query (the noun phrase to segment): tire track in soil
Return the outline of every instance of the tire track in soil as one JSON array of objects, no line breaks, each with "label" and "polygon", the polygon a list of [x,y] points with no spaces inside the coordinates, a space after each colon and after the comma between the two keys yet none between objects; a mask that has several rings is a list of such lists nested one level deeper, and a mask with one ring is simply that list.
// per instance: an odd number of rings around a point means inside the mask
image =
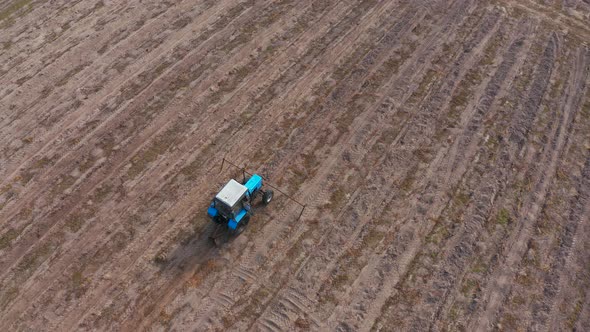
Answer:
[{"label": "tire track in soil", "polygon": [[[391,308],[396,298],[399,294],[399,292],[403,290],[402,286],[396,286],[392,296],[388,299],[385,305],[382,310],[382,315],[386,316],[381,318],[373,324],[373,329],[379,329],[383,327],[383,323],[381,322],[384,318],[387,320],[391,320],[394,318],[388,317],[389,313],[393,312],[407,315],[408,313],[400,309],[402,308]],[[449,199],[443,199],[442,205],[434,204],[434,206],[439,206],[436,211],[430,213],[426,212],[424,213],[430,215],[429,220],[436,220],[446,208],[449,204],[451,196]],[[410,262],[409,256],[403,264],[403,266],[406,266],[406,271],[411,268],[414,269],[416,264],[421,258],[417,251],[413,257],[415,258],[410,258],[414,261]],[[407,251],[409,247],[402,247],[400,248],[388,248],[388,255],[395,257],[401,252]],[[427,229],[429,230],[424,229],[418,233],[420,234],[424,234],[424,236],[420,236],[419,238],[429,238],[426,235],[431,234],[434,230],[434,224],[430,224]],[[441,182],[436,185],[437,191],[441,191],[440,186],[444,187],[450,184],[447,179],[437,179],[436,181]],[[408,273],[410,272],[405,272],[405,274],[400,276],[400,283],[404,283],[408,277]],[[415,251],[419,247],[423,247],[424,243],[420,245],[411,245],[410,248],[414,248]],[[386,265],[382,268],[378,268],[378,270],[387,271],[391,268]],[[395,242],[406,242],[410,241],[404,241],[403,237],[398,237]],[[456,184],[454,184],[445,191],[455,191],[455,189],[449,189],[451,188],[455,188]],[[401,318],[398,320],[394,320],[394,324],[399,327]],[[443,163],[442,169],[446,168],[447,163]],[[366,296],[375,296],[370,293]],[[413,239],[414,243],[419,240]],[[386,326],[391,326],[391,324],[386,324]],[[456,179],[457,183],[460,179]],[[468,122],[464,120],[463,123]],[[433,264],[430,262],[429,266]],[[452,162],[452,159],[448,160]]]},{"label": "tire track in soil", "polygon": [[[546,276],[544,284],[544,301],[552,306],[544,306],[538,311],[534,312],[532,320],[532,328],[538,330],[547,325],[548,316],[555,316],[557,302],[556,298],[563,287],[563,282],[572,270],[565,269],[572,253],[572,249],[579,225],[584,217],[587,216],[587,206],[589,185],[590,159],[587,159],[583,169],[581,182],[577,189],[578,195],[575,201],[571,203],[572,207],[561,239],[559,248],[551,269],[556,275],[550,273]],[[555,135],[551,145],[557,146],[556,150],[564,154],[571,142],[571,137],[568,133],[573,133],[573,122],[581,107],[583,96],[579,93],[586,90],[586,84],[589,77],[590,65],[588,50],[580,49],[576,55],[576,60],[573,66],[572,77],[567,94],[567,98],[561,109],[562,116],[560,120],[559,135]],[[563,163],[564,158],[560,158],[559,163]]]},{"label": "tire track in soil", "polygon": [[[500,180],[501,184],[494,186],[495,190],[489,190],[492,194],[480,199],[469,198],[469,201],[475,201],[477,206],[475,217],[478,218],[480,223],[487,223],[487,234],[485,229],[479,228],[480,232],[475,247],[471,246],[461,246],[457,247],[461,250],[461,255],[455,255],[458,257],[468,256],[469,251],[479,255],[484,255],[483,261],[481,257],[470,258],[464,265],[467,269],[467,264],[471,264],[472,270],[465,270],[460,277],[460,281],[456,282],[452,292],[455,294],[449,295],[450,300],[443,309],[443,315],[459,328],[461,326],[458,319],[462,309],[467,315],[471,315],[476,308],[479,301],[480,282],[478,280],[482,278],[477,275],[483,272],[479,270],[483,266],[494,265],[497,258],[490,250],[482,239],[488,236],[486,241],[490,243],[500,243],[493,245],[493,248],[499,248],[503,245],[504,237],[498,234],[498,232],[490,234],[490,222],[493,223],[492,219],[490,215],[491,211],[489,207],[480,205],[482,200],[485,202],[493,198],[493,205],[499,205],[494,202],[502,199],[506,194],[502,194],[504,190],[508,189],[510,185],[510,178],[506,175],[501,175],[496,171],[495,178],[502,178],[505,180]],[[513,169],[513,164],[504,165],[496,160],[509,160],[509,157],[503,149],[504,156],[496,156],[498,141],[494,143],[490,144],[490,136],[497,135],[493,133],[503,132],[503,127],[509,127],[509,125],[502,124],[502,120],[500,116],[500,120],[495,120],[496,129],[488,129],[491,134],[487,135],[486,141],[487,149],[482,149],[480,154],[496,163],[501,164],[495,168],[500,168],[504,170]],[[520,93],[516,92],[517,97],[511,96],[507,99],[503,98],[502,107],[505,108],[508,104],[510,108],[518,109],[518,100],[515,107],[509,100],[524,99]],[[473,287],[464,285],[466,281],[473,282],[473,275],[476,275],[476,283],[475,294],[469,297],[465,292],[470,292],[463,287]],[[481,176],[476,174],[469,178],[470,183],[477,184],[473,187],[478,187],[480,183],[493,182],[494,178],[482,180],[478,177]],[[490,173],[494,173],[495,171],[489,167],[486,169],[476,167],[475,170],[481,174]],[[459,189],[470,195],[473,192],[481,191],[486,189],[479,189],[471,190],[468,183],[465,189]],[[461,211],[461,219],[470,220],[474,218],[470,215],[464,216]],[[515,176],[517,180],[525,177],[525,173],[521,172]],[[528,155],[525,164],[533,164],[539,161],[532,162]],[[480,165],[486,165],[487,161],[478,158]],[[460,239],[453,242],[455,246],[465,241]],[[440,320],[436,323],[443,324],[449,321]],[[530,69],[523,68],[519,71],[522,73]],[[511,86],[523,84],[515,81]],[[536,62],[536,60],[528,61],[524,63],[529,63]],[[514,90],[525,90],[522,87]],[[519,168],[526,170],[525,165]],[[501,135],[498,135],[498,138],[501,142]],[[459,292],[466,296],[462,297]],[[535,143],[533,138],[532,146]],[[484,268],[484,272],[489,268]],[[471,276],[468,281],[467,276]],[[463,308],[456,307],[462,305]],[[540,35],[543,33],[536,33]]]},{"label": "tire track in soil", "polygon": [[[533,319],[533,328],[540,329],[545,325],[547,331],[556,331],[563,327],[559,323],[565,321],[564,317],[560,317],[558,304],[565,303],[574,298],[576,294],[572,294],[572,290],[568,289],[574,282],[576,275],[572,275],[572,272],[576,271],[573,260],[578,256],[588,255],[582,247],[583,239],[589,234],[586,226],[590,221],[588,217],[590,214],[589,204],[590,189],[590,158],[587,158],[582,174],[582,178],[578,190],[578,194],[569,214],[569,223],[566,225],[565,234],[566,239],[565,246],[560,246],[558,255],[557,253],[558,261],[553,265],[560,268],[552,271],[561,271],[557,277],[557,280],[549,280],[545,282],[544,290],[555,286],[553,295],[548,298],[555,298],[551,303],[548,314],[548,325],[541,321],[538,327],[537,322]],[[587,292],[583,295],[587,297]]]},{"label": "tire track in soil", "polygon": [[[517,266],[526,249],[526,243],[532,232],[531,227],[532,222],[537,219],[540,208],[549,189],[548,184],[553,177],[557,164],[557,160],[564,144],[567,127],[570,117],[570,111],[566,114],[559,131],[559,136],[555,147],[549,157],[546,153],[542,164],[548,164],[538,176],[538,181],[534,186],[534,191],[526,200],[523,206],[520,218],[517,222],[517,230],[506,241],[507,245],[503,255],[504,259],[490,278],[489,288],[484,291],[481,310],[482,314],[473,316],[480,318],[470,323],[469,329],[482,330],[489,328],[494,321],[494,317],[510,288],[509,281],[513,279],[515,271],[510,267]],[[549,81],[547,77],[552,74],[558,46],[557,36],[553,35],[545,50],[537,70],[542,70],[542,73],[538,73],[534,80],[527,100],[521,112],[517,114],[515,121],[510,129],[511,134],[509,138],[510,154],[515,157],[523,153],[527,135],[531,128],[541,102],[545,94]]]},{"label": "tire track in soil", "polygon": [[[485,119],[490,117],[490,112],[495,102],[503,96],[508,84],[513,81],[516,69],[521,67],[523,61],[517,57],[521,52],[522,49],[528,49],[531,47],[524,47],[523,44],[531,39],[521,34],[519,37],[512,40],[510,46],[498,67],[494,75],[486,86],[485,90],[473,107],[467,107],[467,110],[471,109],[473,114],[467,118],[468,122],[463,124],[460,136],[455,142],[447,157],[448,169],[447,178],[462,178],[468,163],[461,162],[461,159],[472,160],[475,156],[479,141],[473,141],[477,136],[480,140],[484,129],[482,125]],[[526,26],[527,22],[521,22],[525,27],[526,31],[530,32],[530,28]],[[513,79],[508,80],[509,77]]]},{"label": "tire track in soil", "polygon": [[[371,303],[375,302],[376,294],[385,294],[388,288],[390,293],[394,283],[390,282],[388,286],[384,280],[383,271],[390,271],[391,265],[382,261],[380,263],[378,259],[372,259],[364,267],[372,266],[372,271],[380,271],[374,276],[365,276],[368,278],[372,278],[372,282],[363,281],[364,284],[378,285],[378,290],[373,287],[366,287],[362,290],[363,294],[360,300],[368,303],[356,303],[348,307],[355,308],[357,314],[356,318],[367,324],[372,324],[377,316],[374,315],[379,312],[378,308],[384,305],[379,303],[377,310],[370,311],[367,307],[370,307]],[[397,233],[402,234],[397,236],[395,242],[403,243],[407,243],[407,237],[410,233],[405,221],[401,225],[397,224],[389,229],[393,229],[393,234]],[[432,174],[432,168],[441,161],[440,154],[433,158],[431,163],[426,170],[426,174]],[[338,328],[350,328],[349,322],[344,322],[340,320],[336,320],[333,324],[338,324]],[[411,219],[413,221],[417,212],[411,211],[414,216],[405,216],[401,218],[407,221]],[[405,212],[398,213],[403,209],[396,209],[397,213],[393,215],[393,218],[399,219],[399,214],[405,215]],[[395,258],[398,255],[392,252],[387,252],[386,256]],[[417,184],[421,188],[428,188],[429,185]],[[342,316],[351,317],[353,313],[346,313]],[[367,311],[372,318],[365,317]],[[362,329],[367,329],[371,326],[365,325]],[[417,206],[413,206],[408,210],[414,210]],[[428,214],[429,211],[418,212],[419,213]],[[429,175],[420,178],[430,179]],[[375,264],[379,264],[383,267],[376,267]],[[359,276],[354,283],[362,277]],[[407,265],[407,262],[400,264]],[[393,204],[391,202],[384,205]],[[420,191],[420,189],[411,191]],[[446,148],[440,147],[444,150]]]},{"label": "tire track in soil", "polygon": [[[420,126],[421,128],[421,125],[417,125]],[[439,100],[438,99],[438,101],[439,101]]]},{"label": "tire track in soil", "polygon": [[[514,52],[518,49],[522,52],[522,50],[529,50],[532,38],[521,37],[512,44],[507,57],[501,66],[510,66],[512,73],[504,72],[505,69],[500,69],[497,74],[486,88],[486,92],[479,102],[479,106],[475,109],[476,114],[472,120],[468,125],[467,131],[471,131],[477,128],[479,138],[484,135],[484,128],[480,127],[482,123],[490,121],[490,114],[484,122],[482,115],[494,107],[499,106],[492,104],[494,100],[490,100],[488,96],[494,96],[495,101],[504,100],[509,83],[511,86],[516,76],[516,71],[521,69],[526,58],[523,56],[517,59]],[[440,325],[445,322],[444,317],[447,317],[454,307],[456,299],[459,294],[460,281],[464,280],[467,273],[465,269],[457,278],[453,288],[447,291],[441,306],[437,310],[434,323],[437,329],[445,329]],[[463,153],[468,156],[467,160],[471,160],[477,164],[480,159],[480,155],[485,151],[479,151],[478,142],[472,142],[468,146],[469,138],[458,143],[462,145]],[[453,167],[449,167],[449,177],[454,177],[467,178],[470,170],[466,169],[467,164],[459,164],[456,154],[455,157],[450,159]],[[475,218],[478,218],[480,222],[488,217],[479,210]],[[492,197],[496,197],[498,193],[501,189],[490,190]],[[461,243],[463,239],[453,240],[454,247]],[[490,133],[484,139],[484,143],[488,142],[490,138]],[[502,91],[499,90],[499,83],[503,83]],[[478,166],[474,166],[472,170],[477,170]],[[526,41],[526,46],[519,45]]]},{"label": "tire track in soil", "polygon": [[[504,181],[505,185],[504,185],[495,193],[494,197],[496,197],[495,201],[501,201],[503,198],[497,199],[498,196],[505,196],[509,195],[503,192],[511,189],[514,185],[514,181],[518,181],[518,179],[527,178],[527,176],[522,172],[529,172],[536,167],[534,165],[533,168],[528,168],[524,166],[519,167],[524,170],[517,174],[516,174],[511,178],[507,175]],[[467,280],[467,274],[470,273],[467,269],[466,265],[466,271],[460,279],[461,281],[457,283],[457,285],[454,291],[455,293],[452,300],[455,302],[455,298],[460,297],[459,292],[467,292],[465,287],[472,287],[470,286],[465,286],[466,281],[473,281],[473,278]],[[479,301],[479,294],[477,294],[480,290],[481,285],[480,281],[475,280],[477,284],[476,289],[476,293],[471,300],[471,304],[469,305],[468,314],[471,314],[474,309],[476,308]],[[498,240],[497,236],[493,237],[494,234],[490,234],[493,236],[486,241],[493,243],[494,248],[500,248],[506,244],[503,241],[507,238],[501,236]],[[485,235],[485,230],[479,237],[477,246],[475,247],[474,254],[476,254],[483,249],[481,248],[487,248],[482,239]],[[488,223],[488,233],[489,231],[490,223],[497,222],[493,217],[492,219],[491,211],[487,209],[488,213],[483,215],[484,220],[483,221],[484,223]],[[532,165],[536,163],[540,163],[541,160],[530,161],[532,157],[529,153],[525,159],[525,164]],[[529,145],[529,151],[533,150],[534,138]],[[472,258],[470,263],[472,267],[476,262],[476,258]],[[494,265],[497,258],[496,256],[491,258],[492,262],[490,264]],[[487,266],[487,263],[480,261],[478,266]],[[453,310],[450,306],[447,310],[447,316],[452,315],[449,311]],[[505,168],[515,167],[509,165]],[[500,205],[503,203],[499,203],[494,205]],[[459,286],[464,287],[459,290]],[[467,252],[469,252],[470,248],[469,246]],[[515,163],[511,164],[515,166]],[[510,184],[512,180],[513,184]],[[485,270],[488,268],[484,268],[484,272]],[[454,303],[450,303],[451,304],[455,305]],[[475,269],[480,269],[476,267]],[[488,249],[484,249],[488,251]],[[523,317],[520,318],[524,319]]]},{"label": "tire track in soil", "polygon": [[[522,54],[523,50],[528,50],[532,41],[531,38],[527,38],[531,31],[530,25],[522,21],[515,24],[520,28],[517,35],[511,32],[511,38],[508,42],[509,46],[504,55],[502,62],[498,67],[492,78],[488,81],[482,94],[477,97],[478,104],[472,108],[474,113],[464,125],[463,132],[455,143],[455,149],[448,157],[448,178],[456,179],[453,186],[459,185],[461,180],[477,169],[477,164],[483,152],[477,147],[484,138],[484,133],[487,128],[482,127],[484,120],[489,121],[495,112],[490,112],[505,95],[516,74],[516,70],[520,70],[525,58]],[[428,301],[430,308],[427,313],[416,314],[417,317],[432,317],[429,329],[444,329],[440,325],[443,321],[442,317],[447,315],[457,295],[459,286],[458,282],[436,284],[437,280],[464,280],[466,268],[461,269],[462,264],[468,264],[468,262],[457,262],[458,255],[454,252],[447,257],[448,261],[444,263],[437,263],[436,266],[453,266],[455,270],[446,269],[433,278],[435,284],[429,286],[435,288],[431,294],[439,294],[435,296],[429,295]],[[484,206],[477,202],[470,219],[469,214],[464,219],[473,220],[480,224],[486,217],[486,212],[491,208],[500,189],[497,185],[480,187],[481,197],[474,197],[473,202],[490,201],[490,206]],[[471,236],[479,232],[477,226],[473,227],[472,222],[468,221],[459,234],[450,239],[445,247],[465,251],[465,243],[474,247],[478,240],[470,242],[471,238],[465,239],[465,236]],[[476,136],[480,141],[471,141]],[[461,162],[460,158],[471,162]],[[472,162],[471,169],[466,167]],[[453,276],[453,271],[459,274]],[[462,155],[457,155],[460,150]],[[482,236],[477,235],[477,240]],[[445,295],[440,295],[441,291]]]},{"label": "tire track in soil", "polygon": [[[573,177],[576,182],[576,194],[570,200],[568,215],[568,225],[575,227],[575,233],[566,227],[561,233],[565,236],[572,235],[571,246],[566,256],[556,256],[565,261],[564,266],[555,271],[562,271],[559,275],[559,284],[556,294],[556,300],[552,303],[548,321],[547,330],[557,330],[563,327],[564,320],[568,323],[568,327],[583,331],[588,329],[588,320],[584,321],[584,317],[588,317],[588,281],[590,260],[587,241],[582,240],[588,237],[590,225],[588,206],[588,183],[590,164],[590,160],[586,155],[586,160],[579,176],[577,174]],[[577,127],[573,129],[586,137],[584,141],[589,142],[588,121],[582,118],[587,115],[590,108],[590,79],[586,83],[585,98],[586,102],[581,111],[577,111],[577,116],[574,122]],[[561,305],[574,306],[574,316],[577,310],[577,317],[572,320],[572,316],[565,317]],[[577,152],[573,147],[576,138],[573,134],[567,149],[571,155]],[[580,298],[579,303],[572,303],[576,298]],[[589,51],[586,47],[585,52],[587,56]],[[576,305],[581,305],[578,311]],[[561,251],[561,246],[557,249]]]},{"label": "tire track in soil", "polygon": [[[462,237],[452,239],[451,243],[444,247],[453,248],[453,252],[446,262],[438,264],[443,269],[433,280],[442,280],[436,287],[436,291],[430,292],[427,300],[430,303],[438,303],[437,299],[442,297],[446,299],[446,308],[439,309],[449,312],[451,303],[458,292],[459,282],[451,282],[453,289],[448,289],[448,283],[454,280],[463,280],[466,272],[465,268],[468,263],[466,259],[471,256],[472,252],[476,251],[476,245],[483,234],[481,225],[486,221],[497,198],[498,193],[502,191],[503,183],[507,182],[507,174],[502,175],[501,172],[494,171],[492,167],[487,167],[489,173],[495,174],[489,179],[485,170],[479,170],[483,179],[479,179],[479,175],[475,174],[475,178],[469,181],[480,185],[478,189],[471,191],[477,194],[470,199],[476,203],[466,214],[463,219],[468,220],[467,229]],[[438,319],[440,313],[435,316],[433,323],[443,323]],[[496,169],[511,169],[509,165],[499,166]],[[454,275],[453,270],[461,274],[460,278]],[[440,294],[442,288],[444,295]],[[454,291],[454,295],[449,293]],[[501,160],[502,156],[497,158]],[[493,183],[488,186],[487,183]]]},{"label": "tire track in soil", "polygon": [[590,329],[590,295],[589,297],[587,293],[585,296],[585,301],[580,312],[579,318],[578,319],[575,323],[574,328],[575,326],[576,330],[585,331],[589,329]]},{"label": "tire track in soil", "polygon": [[[573,199],[571,194],[562,195],[557,193],[564,190],[564,183],[560,174],[571,162],[566,163],[560,162],[557,169],[557,177],[552,181],[551,190],[546,198],[539,216],[534,225],[535,232],[527,241],[527,253],[518,267],[518,274],[515,278],[515,283],[504,301],[505,305],[501,309],[497,315],[500,319],[497,326],[512,325],[511,318],[508,307],[523,306],[520,294],[527,293],[524,298],[531,299],[528,314],[521,316],[518,322],[517,326],[530,326],[532,321],[544,305],[539,299],[543,297],[542,290],[542,280],[547,277],[544,267],[553,264],[552,253],[555,248],[547,248],[543,235],[546,231],[551,214],[556,212],[554,203],[558,195],[564,202]],[[545,146],[554,146],[557,139],[559,127],[564,115],[562,111],[564,107],[568,102],[568,90],[572,88],[570,83],[575,78],[569,69],[566,74],[552,78],[550,92],[542,104],[543,109],[532,133],[532,143],[524,159],[526,164],[531,165],[524,173],[521,172],[510,188],[518,188],[522,186],[529,189],[513,189],[517,195],[521,195],[528,190],[530,190],[530,182],[535,173],[543,155],[540,151],[546,150]],[[566,40],[564,49],[559,57],[559,65],[553,70],[557,73],[570,68],[576,68],[578,59],[576,52],[568,49]],[[568,136],[563,151],[569,151],[572,137]],[[572,126],[569,131],[573,133],[579,131],[579,126]],[[517,206],[521,208],[522,202],[519,197]],[[539,136],[541,132],[547,133],[541,137],[539,144]],[[535,256],[534,251],[539,250],[539,256]],[[570,158],[568,155],[563,155],[561,159]],[[545,257],[549,258],[547,262],[543,262]],[[566,65],[561,59],[567,59]],[[529,282],[536,285],[531,288]],[[556,234],[561,233],[558,228]],[[519,168],[526,168],[524,165]],[[555,111],[549,112],[550,109]]]},{"label": "tire track in soil", "polygon": [[[519,38],[516,34],[514,38],[518,37],[518,41],[511,41],[504,60],[495,71],[492,79],[486,84],[486,88],[479,98],[475,97],[480,102],[466,109],[472,108],[478,113],[467,112],[463,112],[462,116],[464,125],[463,129],[445,158],[436,158],[429,169],[436,168],[444,168],[446,163],[451,163],[454,158],[452,149],[460,142],[471,141],[476,137],[480,139],[482,138],[480,125],[482,118],[490,109],[494,101],[498,99],[498,92],[506,88],[505,78],[512,69],[516,62],[516,58],[520,51],[522,46],[522,39],[525,34],[521,33]],[[442,189],[438,186],[437,190],[441,191],[448,191],[463,177],[459,175],[457,176],[448,176],[444,182],[448,188],[447,190]],[[366,286],[363,290],[359,288],[358,292],[366,292],[360,299],[367,301],[372,300],[371,293],[374,297],[375,289],[369,290]],[[360,302],[347,306],[355,308],[362,308],[366,311],[369,311],[365,308],[371,304]],[[461,157],[468,161],[475,157],[475,152],[473,151]],[[383,269],[375,267],[376,261],[370,262],[365,266],[372,266],[372,270],[382,271]],[[368,282],[363,279],[363,284],[379,284],[379,281]],[[349,312],[342,314],[345,317],[351,317],[353,313]],[[436,216],[440,212],[435,212],[430,215]],[[393,282],[390,286],[384,288],[393,288]],[[426,315],[415,315],[421,317],[426,317]],[[368,323],[374,320],[367,319]],[[467,165],[461,165],[463,169]],[[432,177],[432,171],[431,175],[426,178]]]},{"label": "tire track in soil", "polygon": [[[555,248],[543,248],[538,246],[547,240],[542,239],[544,231],[540,229],[546,229],[549,216],[556,208],[555,199],[559,196],[563,200],[575,202],[575,196],[570,193],[564,195],[564,182],[560,174],[572,161],[571,143],[575,138],[575,133],[580,131],[579,125],[573,125],[578,121],[570,118],[571,122],[568,132],[573,134],[566,137],[566,142],[561,150],[564,154],[557,166],[557,175],[551,182],[551,189],[547,195],[538,219],[535,224],[536,231],[527,241],[527,251],[518,267],[518,274],[515,278],[515,282],[503,303],[507,304],[499,310],[497,317],[501,317],[497,325],[500,328],[504,323],[511,325],[508,307],[522,304],[519,297],[523,292],[527,293],[526,298],[532,299],[529,308],[528,315],[521,316],[517,325],[532,328],[539,329],[538,325],[545,325],[550,302],[544,298],[553,297],[556,285],[551,281],[555,276],[550,267],[559,264],[554,252],[562,252],[561,245]],[[564,117],[564,107],[570,107],[570,100],[571,96],[569,92],[575,83],[575,75],[570,72],[566,78],[569,83],[561,90],[562,96],[559,100],[553,101],[551,108],[559,109],[559,111],[553,112],[554,116],[545,131],[551,133],[549,138],[544,139],[545,144],[550,144],[554,148]],[[559,225],[555,233],[559,235],[559,241],[572,241],[566,239],[567,232],[562,231],[566,225],[562,225],[563,222],[555,220]],[[570,60],[571,67],[563,67],[578,69],[580,59],[579,54],[573,54],[574,59]],[[582,160],[579,166],[581,173],[586,154],[582,151]],[[535,165],[540,159],[538,152],[530,164]],[[535,255],[535,250],[548,251],[540,257]],[[573,184],[565,182],[569,188],[574,189]],[[562,207],[571,212],[571,205]],[[545,257],[547,263],[543,263],[541,257]],[[566,52],[568,57],[575,52]],[[534,172],[534,166],[527,172]],[[577,172],[569,167],[570,172]],[[553,97],[554,92],[550,92]]]}]

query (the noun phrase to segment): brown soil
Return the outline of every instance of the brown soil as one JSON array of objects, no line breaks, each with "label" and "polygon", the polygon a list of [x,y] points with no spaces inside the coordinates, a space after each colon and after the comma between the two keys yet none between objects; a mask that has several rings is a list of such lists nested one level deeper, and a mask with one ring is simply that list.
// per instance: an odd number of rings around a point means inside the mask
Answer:
[{"label": "brown soil", "polygon": [[[348,0],[64,1],[11,0],[0,4],[0,330],[272,330],[390,331],[395,330],[590,330],[590,159],[590,4],[587,0],[488,1],[466,0]],[[258,209],[246,232],[216,248],[206,241],[213,228],[205,213],[210,199],[225,181],[240,174],[233,168],[220,166],[223,156],[268,178],[307,206],[299,221],[300,207],[279,193],[269,207]]]}]

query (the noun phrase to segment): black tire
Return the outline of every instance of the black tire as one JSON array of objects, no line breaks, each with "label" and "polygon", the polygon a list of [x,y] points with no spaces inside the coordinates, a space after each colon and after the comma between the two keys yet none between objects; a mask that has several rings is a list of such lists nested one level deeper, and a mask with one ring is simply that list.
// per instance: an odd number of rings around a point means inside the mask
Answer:
[{"label": "black tire", "polygon": [[265,205],[269,204],[272,201],[274,194],[272,190],[266,190],[263,194],[262,200]]},{"label": "black tire", "polygon": [[242,219],[239,223],[237,227],[233,232],[233,235],[236,236],[240,234],[244,231],[248,224],[250,219],[250,215],[248,212]]}]

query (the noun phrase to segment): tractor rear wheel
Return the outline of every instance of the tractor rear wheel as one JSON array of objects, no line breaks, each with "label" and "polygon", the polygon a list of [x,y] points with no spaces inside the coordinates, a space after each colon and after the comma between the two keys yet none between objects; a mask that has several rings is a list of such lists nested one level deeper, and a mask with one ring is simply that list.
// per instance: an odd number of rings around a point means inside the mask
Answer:
[{"label": "tractor rear wheel", "polygon": [[245,229],[249,222],[250,218],[250,214],[249,213],[245,215],[239,223],[237,227],[233,232],[233,235],[236,236],[242,233]]},{"label": "tractor rear wheel", "polygon": [[269,189],[270,190],[266,190],[263,194],[262,200],[265,205],[270,203],[272,200],[274,194],[273,191]]}]

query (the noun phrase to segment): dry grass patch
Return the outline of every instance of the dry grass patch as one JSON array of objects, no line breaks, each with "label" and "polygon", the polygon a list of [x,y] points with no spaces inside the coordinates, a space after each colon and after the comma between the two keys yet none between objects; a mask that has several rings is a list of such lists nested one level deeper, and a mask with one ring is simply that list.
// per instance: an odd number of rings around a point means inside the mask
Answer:
[{"label": "dry grass patch", "polygon": [[4,10],[0,11],[0,22],[2,22],[2,27],[6,27],[12,25],[14,22],[14,14],[21,15],[32,9],[32,5],[31,4],[32,0],[17,0],[5,8]]},{"label": "dry grass patch", "polygon": [[505,208],[501,208],[497,214],[496,217],[496,222],[501,225],[504,226],[508,225],[512,220],[512,218],[509,211]]},{"label": "dry grass patch", "polygon": [[471,272],[476,273],[486,273],[488,269],[488,266],[482,257],[477,257],[473,264],[472,263]]},{"label": "dry grass patch", "polygon": [[427,243],[433,243],[438,245],[439,244],[450,235],[450,233],[447,228],[446,226],[441,223],[442,224],[437,224],[432,231],[426,238]]},{"label": "dry grass patch", "polygon": [[574,330],[575,324],[578,320],[583,307],[583,301],[581,300],[577,300],[573,306],[573,310],[572,311],[568,317],[566,323],[568,329],[573,330]]},{"label": "dry grass patch", "polygon": [[465,280],[464,280],[461,286],[461,293],[466,297],[471,297],[479,288],[479,282],[473,279],[467,279]]},{"label": "dry grass patch", "polygon": [[506,330],[515,331],[519,328],[518,324],[519,320],[517,316],[516,316],[511,313],[505,313],[503,317],[501,319],[501,323],[497,324],[496,328],[501,331]]},{"label": "dry grass patch", "polygon": [[99,203],[103,202],[106,197],[111,193],[113,189],[113,185],[103,185],[101,186],[95,190],[93,197],[93,201],[97,203]]},{"label": "dry grass patch", "polygon": [[332,191],[330,198],[330,202],[324,206],[327,208],[327,209],[334,212],[339,207],[345,202],[347,194],[344,188],[340,187]]},{"label": "dry grass patch", "polygon": [[400,190],[407,194],[411,191],[415,182],[415,175],[414,173],[410,173],[406,175],[406,176],[403,180],[399,185]]},{"label": "dry grass patch", "polygon": [[84,276],[81,270],[77,270],[72,273],[71,278],[71,293],[75,298],[79,298],[84,295],[89,288],[90,283],[90,279]]},{"label": "dry grass patch", "polygon": [[38,172],[40,170],[44,168],[52,163],[52,160],[46,157],[44,157],[35,161],[31,167],[20,174],[20,181],[23,186],[27,184]]},{"label": "dry grass patch", "polygon": [[83,226],[85,222],[84,217],[80,214],[75,214],[71,216],[70,216],[68,220],[65,225],[68,230],[73,233],[77,233]]},{"label": "dry grass patch", "polygon": [[71,187],[76,181],[77,179],[74,177],[70,175],[62,175],[54,185],[51,189],[50,193],[50,197],[53,198],[58,194],[62,193],[67,189]]},{"label": "dry grass patch", "polygon": [[24,257],[15,269],[15,279],[17,282],[21,282],[29,278],[38,267],[56,250],[58,246],[52,242],[48,242],[40,246],[40,247],[26,255]]},{"label": "dry grass patch", "polygon": [[17,238],[20,233],[20,232],[12,228],[9,228],[5,233],[0,236],[0,250],[2,250],[8,248],[11,244],[13,240]]},{"label": "dry grass patch", "polygon": [[4,292],[0,291],[0,308],[3,309],[11,302],[18,297],[20,290],[17,286],[12,286],[4,291]]}]

